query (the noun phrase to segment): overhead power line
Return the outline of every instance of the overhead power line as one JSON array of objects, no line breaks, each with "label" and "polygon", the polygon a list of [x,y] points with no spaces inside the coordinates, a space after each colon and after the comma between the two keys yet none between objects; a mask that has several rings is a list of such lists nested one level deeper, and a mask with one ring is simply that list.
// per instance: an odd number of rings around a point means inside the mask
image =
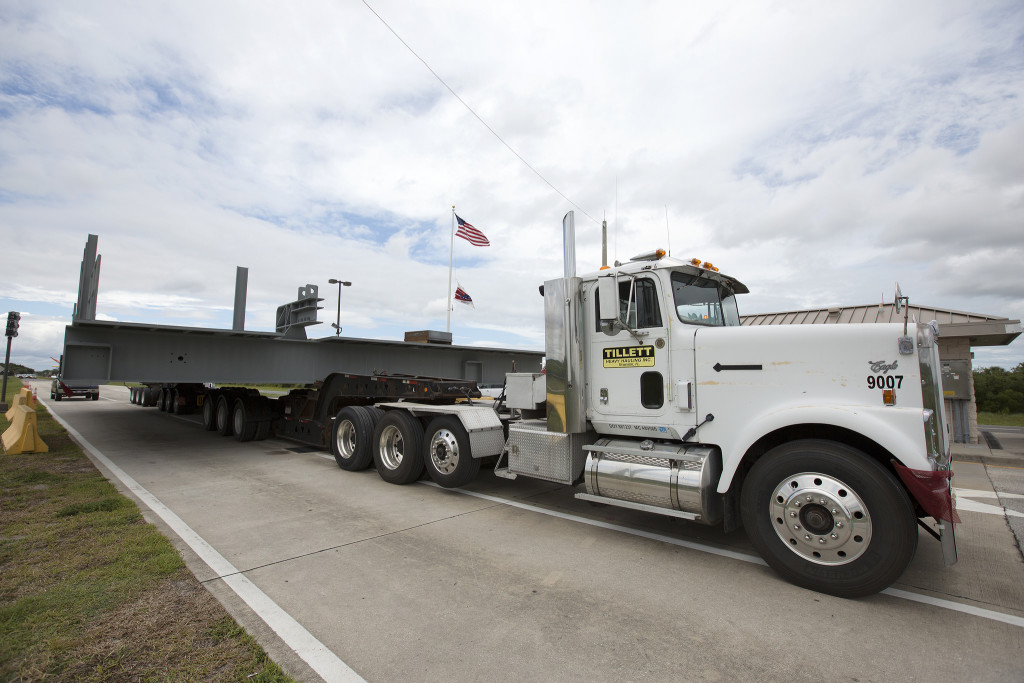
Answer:
[{"label": "overhead power line", "polygon": [[539,178],[560,196],[584,215],[596,223],[601,223],[560,190],[535,168],[497,133],[477,112],[450,87],[447,83],[388,23],[366,0],[361,1],[378,19],[428,70],[489,132]]}]

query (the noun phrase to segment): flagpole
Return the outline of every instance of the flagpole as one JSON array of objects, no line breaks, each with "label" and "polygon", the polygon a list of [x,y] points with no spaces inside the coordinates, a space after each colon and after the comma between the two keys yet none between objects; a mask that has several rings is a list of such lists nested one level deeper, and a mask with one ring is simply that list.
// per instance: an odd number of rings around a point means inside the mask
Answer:
[{"label": "flagpole", "polygon": [[452,293],[451,288],[453,264],[454,231],[455,221],[455,206],[452,204],[452,223],[450,241],[450,257],[449,268],[448,287],[446,295],[446,333],[450,333],[450,317],[452,305]]}]

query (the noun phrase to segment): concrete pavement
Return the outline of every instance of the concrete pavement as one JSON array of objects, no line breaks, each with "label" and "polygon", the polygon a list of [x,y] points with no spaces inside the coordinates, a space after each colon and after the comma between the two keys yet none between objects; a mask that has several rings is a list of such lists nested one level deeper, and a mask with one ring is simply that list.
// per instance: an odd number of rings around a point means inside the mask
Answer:
[{"label": "concrete pavement", "polygon": [[[401,488],[383,483],[374,472],[342,473],[330,457],[278,440],[244,444],[214,436],[197,423],[127,404],[127,391],[104,386],[100,402],[64,402],[50,406],[106,456],[175,513],[247,578],[365,680],[715,680],[922,679],[1021,680],[1024,672],[1024,564],[1004,515],[980,506],[998,500],[988,464],[957,459],[955,485],[972,493],[979,507],[960,512],[965,522],[957,528],[961,563],[944,569],[938,544],[922,532],[915,560],[891,592],[851,602],[792,587],[756,561],[745,535],[614,508],[596,508],[574,499],[568,488],[524,480],[509,482],[485,473],[463,493],[418,484]],[[288,671],[303,681],[320,679],[227,585],[227,578],[202,562],[182,539],[169,531],[194,571]]]}]

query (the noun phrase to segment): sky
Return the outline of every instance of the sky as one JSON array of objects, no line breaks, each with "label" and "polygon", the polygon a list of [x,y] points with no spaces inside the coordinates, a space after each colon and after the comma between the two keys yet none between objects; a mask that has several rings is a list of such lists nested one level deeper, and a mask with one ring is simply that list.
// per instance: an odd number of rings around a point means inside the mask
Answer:
[{"label": "sky", "polygon": [[[566,211],[576,211],[578,272],[600,267],[600,220],[608,220],[610,260],[665,247],[677,258],[708,260],[751,289],[738,300],[743,314],[892,301],[897,282],[912,304],[1021,319],[1024,305],[1024,3],[930,0],[664,2],[307,0],[302,2],[139,2],[0,0],[0,309],[23,313],[11,360],[41,370],[54,366],[76,297],[80,264],[88,234],[97,234],[102,261],[97,312],[100,319],[230,329],[236,265],[249,268],[246,330],[274,330],[275,310],[307,283],[319,286],[322,324],[307,329],[311,337],[332,335],[339,293],[329,278],[353,282],[340,293],[343,336],[400,340],[406,330],[444,330],[453,209],[489,237],[489,248],[454,240],[455,279],[475,302],[455,305],[450,323],[455,344],[543,349],[543,305],[536,286],[561,275],[561,220]],[[1024,341],[975,349],[975,367],[1024,363]]]}]

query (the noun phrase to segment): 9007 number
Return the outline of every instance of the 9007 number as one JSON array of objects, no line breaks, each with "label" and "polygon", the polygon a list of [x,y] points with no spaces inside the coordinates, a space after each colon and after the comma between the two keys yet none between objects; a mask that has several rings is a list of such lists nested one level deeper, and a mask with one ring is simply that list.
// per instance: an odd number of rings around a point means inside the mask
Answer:
[{"label": "9007 number", "polygon": [[887,376],[867,376],[867,384],[869,389],[898,389],[902,387],[903,375]]}]

